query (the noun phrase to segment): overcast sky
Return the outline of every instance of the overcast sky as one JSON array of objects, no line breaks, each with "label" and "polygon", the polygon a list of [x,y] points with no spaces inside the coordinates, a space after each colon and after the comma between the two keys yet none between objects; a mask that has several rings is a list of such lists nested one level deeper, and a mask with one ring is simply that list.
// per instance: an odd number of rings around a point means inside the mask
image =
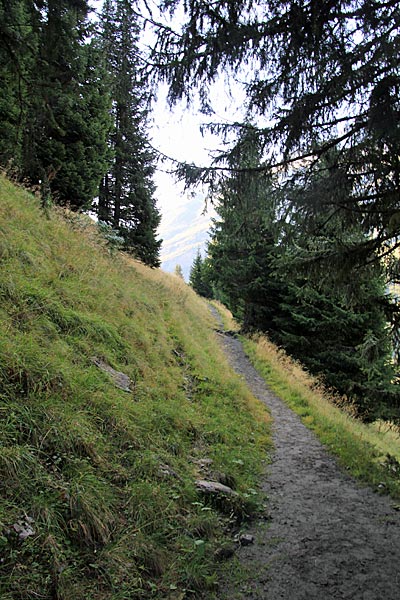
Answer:
[{"label": "overcast sky", "polygon": [[[157,101],[154,106],[149,133],[153,147],[161,152],[179,161],[193,163],[199,166],[205,166],[210,163],[209,150],[217,150],[222,144],[218,138],[209,134],[202,136],[200,129],[201,124],[205,122],[230,122],[240,117],[240,108],[243,104],[244,98],[238,87],[233,86],[233,92],[227,93],[228,86],[227,82],[221,79],[215,86],[212,96],[212,105],[216,114],[210,118],[200,114],[198,103],[194,102],[191,108],[186,107],[186,102],[179,103],[172,111],[168,106],[166,100],[167,90],[164,86],[160,88]],[[157,186],[156,196],[158,208],[164,215],[187,201],[188,194],[183,195],[183,185],[176,182],[174,176],[163,171],[171,169],[171,163],[161,163],[158,167],[155,177],[155,182]],[[101,12],[102,0],[91,0],[90,4],[97,12]],[[150,31],[145,31],[144,46],[153,44]],[[147,0],[147,4],[151,6],[156,12],[158,3],[154,0]],[[230,88],[233,82],[229,82]],[[143,11],[147,10],[144,6]]]},{"label": "overcast sky", "polygon": [[[209,152],[222,148],[222,142],[218,137],[206,132],[203,136],[200,130],[201,124],[208,122],[227,122],[233,119],[237,110],[235,105],[238,98],[234,99],[228,97],[222,81],[217,84],[214,96],[218,96],[218,101],[214,102],[216,114],[210,117],[203,115],[197,110],[195,105],[189,109],[183,101],[172,110],[168,106],[166,100],[166,88],[161,88],[158,100],[154,107],[150,132],[152,145],[162,153],[182,162],[193,163],[199,166],[208,166],[211,160]],[[163,169],[168,170],[171,165],[167,162],[160,165],[156,177],[158,206],[163,211],[183,202],[184,198],[177,196],[177,192],[182,193],[183,184],[177,184],[173,176],[163,172]]]}]

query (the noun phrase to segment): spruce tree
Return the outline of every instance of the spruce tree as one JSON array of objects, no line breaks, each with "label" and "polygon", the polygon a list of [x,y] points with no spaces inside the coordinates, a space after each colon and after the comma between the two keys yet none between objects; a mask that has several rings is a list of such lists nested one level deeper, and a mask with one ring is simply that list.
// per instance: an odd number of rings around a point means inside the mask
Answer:
[{"label": "spruce tree", "polygon": [[[392,384],[394,373],[391,361],[391,347],[387,320],[390,308],[386,292],[382,266],[372,255],[370,264],[360,269],[350,261],[345,271],[338,262],[332,261],[332,273],[321,267],[320,259],[336,245],[363,244],[367,239],[358,222],[353,216],[346,218],[335,210],[330,191],[332,177],[339,186],[339,174],[325,160],[325,169],[313,179],[305,179],[300,169],[297,175],[298,183],[276,188],[255,170],[261,157],[261,149],[257,129],[246,126],[230,157],[231,175],[220,182],[218,211],[219,219],[215,222],[209,249],[215,288],[245,329],[257,329],[268,333],[271,339],[300,361],[313,373],[322,377],[325,383],[354,402],[365,421],[380,417],[395,417],[399,404],[397,390]],[[344,182],[338,191],[345,193],[346,187]]]},{"label": "spruce tree", "polygon": [[200,250],[198,250],[190,269],[189,284],[194,290],[199,295],[206,298],[213,298],[213,291],[211,285],[209,271],[209,264],[207,259],[202,258]]},{"label": "spruce tree", "polygon": [[234,74],[243,70],[249,110],[257,116],[260,132],[268,146],[261,168],[268,170],[287,167],[286,176],[294,175],[299,165],[306,165],[310,175],[321,168],[321,161],[332,148],[336,148],[338,165],[352,183],[351,192],[346,198],[338,198],[336,208],[343,213],[354,212],[365,234],[372,234],[368,243],[341,249],[353,251],[354,260],[360,263],[367,261],[372,247],[383,253],[391,251],[398,243],[400,228],[398,197],[400,186],[400,143],[398,50],[400,39],[400,13],[397,0],[370,2],[363,0],[344,0],[339,2],[307,0],[268,0],[264,2],[248,0],[226,0],[206,1],[194,0],[189,3],[171,2],[163,3],[166,10],[182,5],[181,35],[160,26],[158,44],[155,50],[161,76],[170,86],[171,101],[199,92],[207,105],[207,88],[218,76],[222,68]]},{"label": "spruce tree", "polygon": [[0,3],[1,36],[0,47],[1,66],[0,71],[0,163],[5,166],[11,164],[19,177],[41,186],[43,196],[76,209],[89,207],[96,192],[100,178],[105,170],[107,153],[106,133],[110,126],[109,117],[110,101],[100,67],[102,61],[89,40],[88,6],[85,0],[47,0],[37,3],[26,0],[12,0]]},{"label": "spruce tree", "polygon": [[[286,278],[287,290],[279,306],[279,313],[275,314],[269,333],[273,341],[302,363],[310,372],[321,377],[324,383],[352,401],[364,420],[373,420],[377,418],[397,418],[399,406],[399,395],[392,383],[395,375],[391,358],[391,343],[385,308],[386,301],[384,281],[381,275],[373,266],[361,283],[363,300],[356,300],[352,303],[336,290],[327,291],[325,285],[281,269],[280,275]],[[359,289],[357,295],[360,299]]]},{"label": "spruce tree", "polygon": [[178,263],[175,267],[174,271],[174,275],[181,279],[184,279],[184,277],[181,265],[179,264]]},{"label": "spruce tree", "polygon": [[[291,187],[288,214],[293,233],[288,236],[288,246],[295,246],[296,252],[290,251],[287,267],[291,260],[289,279],[294,286],[297,302],[289,317],[293,321],[311,318],[309,331],[314,332],[317,326],[319,342],[311,343],[309,350],[303,352],[304,359],[309,361],[310,369],[324,371],[329,382],[342,392],[354,397],[365,414],[374,414],[383,402],[389,407],[396,405],[395,390],[390,384],[394,377],[389,323],[391,318],[392,307],[386,286],[385,265],[377,259],[376,253],[370,246],[370,239],[363,231],[362,225],[352,211],[347,214],[337,210],[336,201],[341,194],[345,200],[353,185],[337,166],[336,151],[324,158],[324,168],[312,178],[300,176],[299,186]],[[363,252],[369,259],[365,265],[354,264],[352,252],[336,252],[339,246],[346,248],[363,248]],[[287,328],[287,344],[291,344],[291,332]],[[329,257],[330,271],[326,269],[326,256]]]},{"label": "spruce tree", "polygon": [[200,295],[202,284],[202,259],[200,251],[198,250],[191,266],[190,270],[189,279],[189,283],[192,288]]},{"label": "spruce tree", "polygon": [[262,146],[256,129],[248,124],[242,130],[241,134],[229,158],[232,174],[222,179],[216,195],[218,199],[216,208],[219,218],[214,220],[208,252],[210,258],[215,288],[220,297],[228,306],[234,315],[242,322],[244,331],[256,328],[267,331],[281,294],[284,293],[284,285],[276,280],[272,265],[276,253],[275,230],[275,195],[271,179],[263,174],[256,175],[249,170],[257,167],[261,159]]},{"label": "spruce tree", "polygon": [[[251,297],[261,290],[267,307],[268,289],[264,282],[284,279],[283,295],[278,293],[275,313],[269,315],[263,326],[315,372],[323,372],[328,382],[357,400],[367,419],[377,415],[382,404],[389,410],[398,407],[397,392],[391,385],[390,344],[387,335],[387,319],[392,309],[385,294],[381,259],[399,246],[400,228],[398,197],[400,189],[400,120],[398,55],[400,19],[397,0],[370,3],[360,0],[338,2],[306,0],[253,2],[249,0],[199,2],[184,3],[181,35],[161,27],[156,54],[161,65],[161,77],[169,83],[171,101],[199,92],[207,107],[207,89],[223,69],[244,74],[248,113],[257,117],[259,139],[263,148],[263,158],[253,165],[243,165],[235,158],[236,146],[207,171],[183,166],[180,172],[189,182],[209,180],[216,189],[224,171],[232,173],[230,184],[241,178],[257,181],[261,172],[273,173],[282,201],[276,213],[280,220],[279,251],[267,242],[268,262],[252,273],[252,252],[241,233],[240,211],[232,185],[224,197],[215,234],[218,243],[209,250],[218,265],[216,272],[228,300],[242,317]],[[227,126],[214,126],[214,131],[225,131]],[[241,286],[240,273],[249,275]],[[264,321],[259,310],[255,323]],[[179,1],[167,4],[175,10]],[[229,256],[234,258],[229,270]]]},{"label": "spruce tree", "polygon": [[[280,237],[281,255],[274,266],[287,283],[286,293],[280,304],[280,313],[274,318],[272,338],[303,363],[312,373],[320,375],[327,384],[346,396],[357,406],[360,414],[366,421],[381,417],[396,417],[399,405],[399,394],[393,383],[395,375],[393,366],[389,322],[391,311],[390,299],[387,293],[384,267],[370,248],[370,261],[363,266],[354,264],[352,253],[337,253],[336,247],[368,247],[369,240],[353,213],[345,214],[336,210],[334,199],[341,193],[345,198],[352,184],[336,169],[335,152],[324,160],[324,168],[312,178],[298,170],[298,185],[287,186],[281,198],[286,209]],[[325,268],[328,255],[330,268]]]},{"label": "spruce tree", "polygon": [[138,54],[139,29],[131,3],[127,0],[107,0],[104,5],[102,19],[102,43],[107,62],[108,76],[112,98],[112,109],[113,127],[108,141],[112,156],[112,161],[101,181],[97,208],[99,219],[112,225],[114,229],[118,230],[125,241],[125,249],[150,266],[160,266],[159,253],[161,242],[155,238],[160,216],[154,197],[155,187],[152,179],[154,171],[154,156],[147,141],[147,115],[148,91],[139,73]]},{"label": "spruce tree", "polygon": [[95,194],[102,174],[106,166],[107,148],[104,137],[104,131],[108,126],[109,99],[95,65],[90,63],[93,58],[93,52],[87,42],[88,26],[88,6],[86,0],[46,0],[38,13],[38,50],[31,75],[31,85],[27,116],[27,123],[23,143],[23,173],[34,183],[43,182],[57,203],[70,205],[73,209],[89,207]]},{"label": "spruce tree", "polygon": [[19,174],[22,169],[22,152],[24,133],[27,126],[27,109],[32,73],[38,46],[37,13],[29,0],[0,0],[0,165],[12,169]]}]

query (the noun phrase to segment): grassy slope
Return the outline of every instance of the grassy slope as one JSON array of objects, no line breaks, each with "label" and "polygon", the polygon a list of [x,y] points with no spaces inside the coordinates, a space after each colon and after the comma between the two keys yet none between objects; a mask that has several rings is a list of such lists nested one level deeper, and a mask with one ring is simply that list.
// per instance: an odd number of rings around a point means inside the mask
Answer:
[{"label": "grassy slope", "polygon": [[[252,507],[253,489],[268,440],[268,416],[231,371],[215,341],[211,318],[205,304],[179,279],[145,267],[125,257],[108,255],[89,224],[71,215],[69,222],[54,212],[46,220],[33,197],[0,177],[0,595],[3,600],[36,598],[68,600],[189,597],[194,590],[212,588],[215,580],[214,549],[223,543],[225,523],[242,516]],[[198,462],[203,458],[212,458],[211,477],[218,472],[240,493],[236,500],[215,505],[196,491],[195,478],[205,476]],[[110,377],[92,363],[95,356],[128,375],[134,383],[132,394],[116,389]],[[29,536],[22,540],[18,526]]]},{"label": "grassy slope", "polygon": [[263,336],[256,336],[251,339],[244,340],[245,348],[257,369],[272,389],[296,412],[301,416],[304,424],[314,431],[319,438],[349,471],[361,481],[370,485],[378,491],[389,493],[395,500],[400,501],[400,438],[398,429],[390,429],[386,423],[374,423],[367,425],[354,418],[336,405],[337,401],[319,386],[317,381],[305,372],[299,364],[291,360]]}]

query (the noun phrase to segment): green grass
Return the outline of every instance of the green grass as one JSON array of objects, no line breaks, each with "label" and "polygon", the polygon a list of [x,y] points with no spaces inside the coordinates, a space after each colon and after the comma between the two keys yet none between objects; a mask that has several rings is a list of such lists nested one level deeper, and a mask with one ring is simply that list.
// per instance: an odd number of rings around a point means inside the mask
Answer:
[{"label": "green grass", "polygon": [[400,431],[387,423],[380,422],[369,424],[362,423],[352,415],[351,407],[345,404],[342,399],[336,398],[325,391],[319,383],[302,369],[301,365],[291,360],[263,336],[255,336],[252,338],[243,340],[246,351],[257,369],[271,388],[301,417],[304,424],[314,431],[324,445],[335,455],[347,470],[361,481],[372,486],[375,490],[390,494],[396,501],[400,501]]},{"label": "green grass", "polygon": [[[40,211],[37,199],[0,176],[0,598],[5,599],[112,600],[195,597],[216,585],[215,550],[225,541],[228,525],[243,518],[257,507],[256,482],[269,442],[269,420],[266,412],[231,371],[217,343],[208,307],[178,278],[148,268],[119,253],[111,255],[89,219],[55,211],[47,217]],[[239,494],[234,501],[213,502],[196,491],[195,478],[219,476],[229,480]],[[128,375],[132,382],[130,394],[116,388],[110,376],[94,365],[93,356]],[[208,472],[198,462],[206,457],[213,460]],[[20,538],[21,529],[30,535]]]}]

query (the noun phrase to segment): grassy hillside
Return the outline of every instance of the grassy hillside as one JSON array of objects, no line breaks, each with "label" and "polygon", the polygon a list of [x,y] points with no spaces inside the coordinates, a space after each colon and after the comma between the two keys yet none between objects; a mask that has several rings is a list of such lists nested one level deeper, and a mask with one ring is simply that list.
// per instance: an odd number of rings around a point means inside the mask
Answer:
[{"label": "grassy hillside", "polygon": [[[232,373],[215,341],[212,319],[205,304],[178,278],[148,269],[124,256],[109,254],[92,225],[84,219],[52,212],[46,219],[34,197],[0,177],[0,596],[2,600],[23,599],[90,600],[192,597],[215,586],[215,553],[225,542],[226,528],[242,519],[256,504],[255,482],[268,441],[268,415]],[[194,481],[209,478],[229,484],[239,495],[215,500],[199,493]],[[130,377],[128,392],[116,386],[110,368]]]}]

